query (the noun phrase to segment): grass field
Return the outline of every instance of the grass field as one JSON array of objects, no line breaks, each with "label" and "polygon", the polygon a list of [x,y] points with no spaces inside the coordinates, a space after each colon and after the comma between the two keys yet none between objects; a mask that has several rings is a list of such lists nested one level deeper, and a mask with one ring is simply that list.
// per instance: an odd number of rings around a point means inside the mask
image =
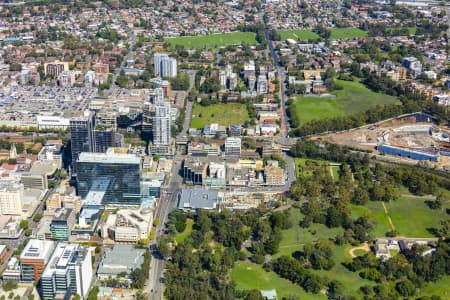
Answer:
[{"label": "grass field", "polygon": [[186,227],[184,231],[180,233],[177,234],[175,238],[176,242],[179,243],[183,242],[191,233],[194,222],[192,219],[187,219],[186,222]]},{"label": "grass field", "polygon": [[235,103],[228,103],[226,104],[221,103],[217,104],[213,104],[208,106],[202,106],[196,103],[193,108],[191,127],[197,129],[202,128],[207,124],[213,123],[217,123],[221,125],[229,126],[231,124],[242,124],[249,119],[247,110],[245,104]]},{"label": "grass field", "polygon": [[362,249],[357,249],[353,252],[354,254],[354,255],[358,256],[362,256],[368,253],[366,252],[368,251],[366,251]]},{"label": "grass field", "polygon": [[283,231],[283,235],[282,239],[280,243],[280,247],[279,252],[274,256],[277,257],[284,255],[291,255],[294,251],[302,249],[303,245],[306,243],[311,243],[320,238],[326,239],[333,238],[340,232],[342,231],[342,229],[336,228],[328,229],[325,225],[313,223],[311,225],[309,228],[303,228],[299,226],[299,222],[304,218],[304,216],[299,209],[291,209],[290,214],[291,220],[294,225],[289,229]]},{"label": "grass field", "polygon": [[[434,237],[432,233],[427,230],[429,228],[438,228],[440,221],[447,217],[445,210],[450,208],[450,204],[446,204],[443,209],[437,210],[430,209],[425,203],[426,199],[404,196],[397,200],[385,203],[394,226],[400,236],[411,237]],[[388,220],[380,201],[371,201],[363,206],[351,205],[352,216],[356,218],[360,216],[366,215],[376,220],[376,227],[372,234],[376,237],[385,236],[385,233],[391,230]]]},{"label": "grass field", "polygon": [[334,117],[344,116],[346,113],[336,99],[322,98],[317,98],[298,96],[294,104],[296,113],[298,115],[300,124],[304,124],[308,122],[313,120],[324,119]]},{"label": "grass field", "polygon": [[420,295],[435,295],[439,296],[443,299],[450,299],[450,288],[449,290],[450,282],[450,276],[448,275],[443,277],[437,281],[432,283],[430,283],[420,290]]},{"label": "grass field", "polygon": [[[413,36],[414,35],[415,35],[417,31],[417,27],[407,27],[409,35]],[[389,28],[387,30],[393,30],[396,28]]]},{"label": "grass field", "polygon": [[319,98],[299,96],[297,98],[293,105],[298,116],[300,124],[304,124],[312,120],[315,120],[348,115],[364,111],[377,105],[397,104],[400,103],[395,97],[380,93],[376,93],[368,89],[361,83],[357,81],[347,81],[337,80],[336,83],[344,88],[335,92],[336,96],[336,99],[326,98]]},{"label": "grass field", "polygon": [[331,28],[331,34],[330,38],[333,39],[355,38],[360,38],[367,37],[368,33],[365,31],[358,28]]},{"label": "grass field", "polygon": [[280,278],[275,272],[267,272],[259,265],[246,262],[240,262],[236,264],[231,273],[231,277],[236,284],[238,289],[243,290],[247,290],[256,289],[260,290],[269,289],[276,289],[279,298],[291,295],[297,296],[301,299],[311,300],[318,299],[328,299],[323,295],[315,295],[307,293],[299,286],[292,283],[286,279]]},{"label": "grass field", "polygon": [[282,40],[290,39],[299,40],[316,40],[320,38],[319,35],[312,31],[308,30],[283,30],[279,32]]},{"label": "grass field", "polygon": [[401,197],[399,200],[386,203],[390,215],[393,223],[400,236],[413,237],[435,237],[426,228],[439,228],[441,219],[442,220],[448,216],[444,210],[450,208],[450,204],[446,204],[443,209],[433,210],[428,207],[425,203],[425,199],[410,197]]},{"label": "grass field", "polygon": [[181,45],[188,49],[212,49],[224,46],[239,44],[256,45],[259,43],[256,40],[256,34],[252,32],[231,32],[233,33],[212,34],[208,35],[196,36],[189,36],[170,38],[165,38],[165,41],[169,43],[173,48],[177,45]]},{"label": "grass field", "polygon": [[367,216],[375,220],[376,224],[375,223],[375,228],[372,232],[373,237],[380,237],[385,236],[386,232],[391,230],[389,223],[382,206],[379,201],[370,201],[364,206],[351,205],[352,217],[356,219],[357,218],[363,216]]}]

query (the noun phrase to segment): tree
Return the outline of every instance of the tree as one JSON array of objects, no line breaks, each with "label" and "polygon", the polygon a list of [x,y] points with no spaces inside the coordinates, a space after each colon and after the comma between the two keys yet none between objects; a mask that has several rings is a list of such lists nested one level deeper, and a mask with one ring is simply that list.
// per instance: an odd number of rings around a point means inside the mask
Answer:
[{"label": "tree", "polygon": [[20,227],[25,230],[28,229],[29,224],[28,220],[22,220],[20,223]]},{"label": "tree", "polygon": [[40,213],[36,213],[33,218],[34,223],[35,222],[39,222],[41,219],[43,215]]},{"label": "tree", "polygon": [[3,282],[2,286],[4,291],[9,292],[7,291],[11,291],[17,288],[18,286],[17,282],[11,280],[7,280]]},{"label": "tree", "polygon": [[410,280],[406,279],[402,281],[401,281],[396,284],[396,289],[402,296],[407,297],[413,296],[416,292],[416,290],[415,286]]},{"label": "tree", "polygon": [[157,248],[159,252],[162,256],[166,258],[167,257],[170,255],[169,240],[167,236],[161,236],[157,237]]},{"label": "tree", "polygon": [[90,291],[88,295],[87,300],[97,300],[97,296],[99,292],[99,288],[98,286],[94,286]]},{"label": "tree", "polygon": [[9,67],[9,69],[11,72],[16,71],[17,71],[17,72],[22,70],[22,65],[17,63],[11,63]]},{"label": "tree", "polygon": [[263,298],[260,291],[255,289],[249,292],[245,298],[245,300],[263,300]]},{"label": "tree", "polygon": [[190,85],[190,80],[188,74],[184,73],[179,73],[176,77],[168,79],[170,80],[171,86],[173,90],[188,90],[188,89]]}]

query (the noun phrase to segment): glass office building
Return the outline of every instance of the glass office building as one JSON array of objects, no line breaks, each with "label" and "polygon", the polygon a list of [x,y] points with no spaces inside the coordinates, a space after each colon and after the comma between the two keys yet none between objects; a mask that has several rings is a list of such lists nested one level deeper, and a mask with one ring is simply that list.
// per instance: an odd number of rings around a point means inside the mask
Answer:
[{"label": "glass office building", "polygon": [[102,204],[107,205],[140,205],[141,201],[141,188],[140,188],[142,159],[134,154],[128,154],[114,153],[113,149],[108,149],[107,153],[89,153],[85,152],[81,153],[77,161],[77,182],[78,194],[84,199],[93,187],[93,185],[98,178],[109,178],[109,184],[104,194]]}]

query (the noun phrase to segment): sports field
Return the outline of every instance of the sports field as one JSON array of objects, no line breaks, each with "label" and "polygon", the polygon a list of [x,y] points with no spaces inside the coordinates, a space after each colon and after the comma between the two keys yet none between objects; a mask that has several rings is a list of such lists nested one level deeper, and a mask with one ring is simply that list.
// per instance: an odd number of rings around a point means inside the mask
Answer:
[{"label": "sports field", "polygon": [[283,30],[278,32],[280,35],[282,40],[290,39],[306,41],[307,40],[316,40],[320,38],[319,35],[312,31],[308,30]]},{"label": "sports field", "polygon": [[328,118],[343,116],[365,111],[370,108],[380,105],[393,104],[398,104],[400,103],[397,98],[381,93],[376,93],[368,89],[361,83],[357,81],[350,81],[336,80],[337,84],[344,88],[335,92],[336,98],[321,98],[297,96],[296,100],[293,105],[296,113],[299,119],[300,124],[304,124],[312,120],[318,120]]},{"label": "sports field", "polygon": [[189,36],[169,38],[165,38],[165,41],[169,43],[173,48],[177,45],[181,45],[188,49],[212,49],[224,46],[239,44],[256,45],[259,43],[256,40],[256,34],[252,32],[231,32],[233,33],[212,34],[208,35],[194,36]]},{"label": "sports field", "polygon": [[195,104],[193,108],[192,116],[191,127],[199,129],[204,127],[207,124],[213,123],[217,123],[220,125],[228,126],[232,124],[242,124],[246,121],[249,120],[247,108],[246,108],[245,104],[237,103],[220,103],[207,106],[202,106],[199,104]]},{"label": "sports field", "polygon": [[369,36],[368,35],[367,31],[362,30],[358,28],[331,28],[331,34],[330,38],[333,39],[357,38],[361,38]]}]

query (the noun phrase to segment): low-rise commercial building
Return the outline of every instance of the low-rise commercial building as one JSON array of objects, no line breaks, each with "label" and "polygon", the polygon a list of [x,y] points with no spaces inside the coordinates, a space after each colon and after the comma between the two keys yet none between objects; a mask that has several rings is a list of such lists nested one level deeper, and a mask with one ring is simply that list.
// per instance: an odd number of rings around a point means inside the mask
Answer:
[{"label": "low-rise commercial building", "polygon": [[112,249],[109,248],[105,250],[100,264],[98,268],[97,275],[100,280],[107,279],[111,277],[115,277],[120,274],[125,272],[128,275],[137,268],[141,268],[144,261],[144,257],[145,249],[138,249],[131,245],[114,245]]},{"label": "low-rise commercial building", "polygon": [[196,188],[192,189],[183,189],[179,196],[178,208],[184,210],[190,210],[203,209],[212,210],[216,209],[218,204],[222,201],[224,197],[223,193],[213,190],[208,190]]},{"label": "low-rise commercial building", "polygon": [[20,256],[20,263],[21,275],[22,281],[32,282],[33,281],[38,282],[54,250],[56,242],[52,241],[30,240],[22,252]]},{"label": "low-rise commercial building", "polygon": [[112,238],[115,242],[124,243],[136,243],[149,237],[153,221],[153,216],[151,211],[144,208],[139,211],[127,209],[120,210],[115,214],[110,214],[105,224],[103,224],[102,231],[102,236]]}]

